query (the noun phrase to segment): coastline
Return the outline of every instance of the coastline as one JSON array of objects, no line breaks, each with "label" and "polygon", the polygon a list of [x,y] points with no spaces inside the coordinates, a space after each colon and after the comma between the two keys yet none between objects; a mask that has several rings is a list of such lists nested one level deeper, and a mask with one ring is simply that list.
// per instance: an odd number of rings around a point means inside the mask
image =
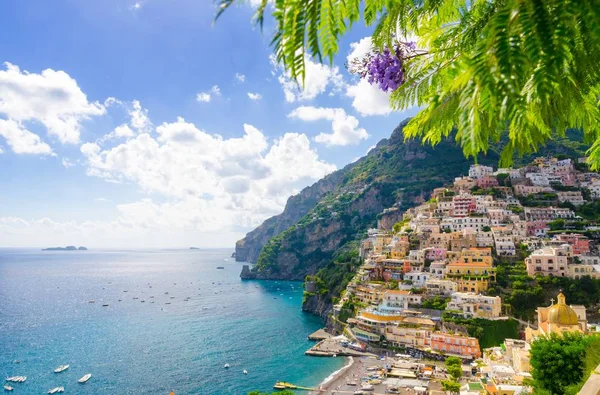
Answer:
[{"label": "coastline", "polygon": [[335,383],[346,376],[345,374],[347,370],[348,370],[353,366],[354,362],[354,357],[348,356],[348,363],[341,368],[335,371],[328,376],[318,385],[314,391],[309,392],[309,395],[315,395],[321,393],[322,391],[326,391],[333,387]]}]

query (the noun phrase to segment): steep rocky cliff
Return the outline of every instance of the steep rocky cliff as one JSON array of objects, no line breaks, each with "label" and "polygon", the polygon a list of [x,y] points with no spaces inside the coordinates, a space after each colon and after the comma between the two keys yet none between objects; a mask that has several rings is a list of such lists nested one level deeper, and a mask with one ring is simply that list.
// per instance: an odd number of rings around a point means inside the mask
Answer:
[{"label": "steep rocky cliff", "polygon": [[[266,221],[258,228],[250,233],[236,245],[237,259],[257,262],[250,271],[244,271],[242,279],[278,279],[303,280],[308,275],[313,275],[320,285],[320,292],[307,294],[302,309],[324,316],[330,311],[333,300],[346,285],[357,265],[357,241],[365,237],[366,230],[379,224],[385,228],[391,228],[403,211],[428,199],[432,189],[450,183],[457,176],[467,173],[472,161],[464,158],[461,148],[457,146],[452,138],[445,139],[435,147],[423,146],[419,141],[405,141],[402,130],[407,121],[403,121],[394,131],[389,139],[384,139],[364,157],[307,188],[297,195],[290,198],[283,213]],[[542,149],[538,155],[550,152],[577,155],[582,152],[581,144],[571,141],[559,140]],[[479,164],[498,164],[501,143],[488,151],[487,156],[479,158]]]},{"label": "steep rocky cliff", "polygon": [[332,192],[339,184],[343,180],[343,175],[347,168],[337,171],[325,177],[314,184],[305,188],[298,194],[290,197],[287,202],[283,212],[266,220],[258,227],[250,232],[242,239],[237,242],[235,248],[235,253],[236,261],[255,263],[258,259],[260,253],[263,247],[271,238],[280,234],[298,221],[304,216],[328,193]]}]

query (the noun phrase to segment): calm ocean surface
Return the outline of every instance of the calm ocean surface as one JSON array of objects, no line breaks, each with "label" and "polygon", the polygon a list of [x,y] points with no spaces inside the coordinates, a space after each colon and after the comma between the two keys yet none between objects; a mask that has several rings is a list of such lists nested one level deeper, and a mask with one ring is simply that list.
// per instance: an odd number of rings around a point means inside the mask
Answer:
[{"label": "calm ocean surface", "polygon": [[[303,385],[315,385],[344,365],[345,358],[309,358],[302,353],[312,344],[306,336],[323,325],[318,318],[301,312],[302,284],[297,282],[240,281],[239,276],[242,265],[229,258],[231,250],[111,251],[47,252],[36,250],[0,249],[0,374],[5,376],[24,375],[28,378],[24,384],[14,384],[14,394],[42,394],[56,386],[65,386],[65,394],[168,394],[171,389],[177,394],[244,394],[252,389],[269,390],[276,381],[283,380]],[[92,372],[93,378],[85,385],[77,384],[77,378]],[[70,364],[70,369],[60,374],[52,371],[61,364]],[[227,371],[222,367],[226,362],[232,366]]]}]

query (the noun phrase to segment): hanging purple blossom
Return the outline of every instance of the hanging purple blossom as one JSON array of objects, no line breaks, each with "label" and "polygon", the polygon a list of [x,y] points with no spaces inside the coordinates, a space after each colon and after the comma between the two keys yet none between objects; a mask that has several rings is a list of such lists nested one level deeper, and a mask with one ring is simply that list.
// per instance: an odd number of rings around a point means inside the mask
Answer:
[{"label": "hanging purple blossom", "polygon": [[385,92],[394,91],[405,81],[405,66],[404,62],[407,56],[415,50],[415,42],[410,42],[406,43],[398,42],[394,46],[393,52],[387,48],[382,51],[375,50],[364,57],[351,60],[348,66],[350,72],[360,75],[361,78],[366,78],[370,84],[375,84]]}]

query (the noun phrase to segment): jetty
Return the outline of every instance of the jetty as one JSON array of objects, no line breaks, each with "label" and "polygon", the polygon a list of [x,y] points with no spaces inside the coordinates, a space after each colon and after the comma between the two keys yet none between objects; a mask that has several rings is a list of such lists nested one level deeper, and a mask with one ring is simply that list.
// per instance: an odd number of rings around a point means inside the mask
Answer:
[{"label": "jetty", "polygon": [[319,341],[329,339],[333,336],[332,335],[326,332],[325,329],[319,329],[313,333],[308,336],[308,339],[312,341]]},{"label": "jetty", "polygon": [[358,351],[342,345],[340,342],[333,338],[327,338],[329,339],[322,340],[305,352],[305,355],[315,356],[330,357],[337,356],[366,357],[377,357],[374,354],[366,352]]}]

